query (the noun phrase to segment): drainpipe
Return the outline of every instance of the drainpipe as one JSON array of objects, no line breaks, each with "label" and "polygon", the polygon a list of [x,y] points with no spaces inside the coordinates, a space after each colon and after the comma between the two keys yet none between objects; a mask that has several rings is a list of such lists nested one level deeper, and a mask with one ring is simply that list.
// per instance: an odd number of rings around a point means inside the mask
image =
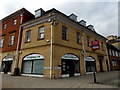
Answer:
[{"label": "drainpipe", "polygon": [[83,56],[84,58],[83,57],[84,61],[84,65],[85,71],[86,73],[86,68],[85,59],[85,55],[86,51],[85,53],[84,42],[84,33],[82,33],[82,48],[84,52]]},{"label": "drainpipe", "polygon": [[[18,62],[20,61],[18,61],[19,57],[19,49],[20,43],[21,31],[21,25],[20,25],[18,37],[18,39],[16,51],[16,55],[14,56],[16,56],[14,66],[14,76],[18,76],[19,74]],[[20,23],[21,24],[22,24],[23,18],[23,14],[19,15],[21,16]]]},{"label": "drainpipe", "polygon": [[53,32],[52,34],[53,30],[53,25],[52,24],[53,22],[52,21],[50,22],[51,26],[51,38],[50,43],[51,41],[50,45],[51,43],[50,47],[51,45],[50,50],[50,79],[52,79],[52,46],[53,48],[52,44]]}]

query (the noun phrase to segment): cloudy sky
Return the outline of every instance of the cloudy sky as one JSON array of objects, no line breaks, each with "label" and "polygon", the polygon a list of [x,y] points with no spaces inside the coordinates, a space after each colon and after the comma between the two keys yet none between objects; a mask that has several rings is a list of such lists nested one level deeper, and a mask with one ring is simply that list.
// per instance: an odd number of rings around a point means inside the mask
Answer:
[{"label": "cloudy sky", "polygon": [[106,37],[106,36],[113,35],[118,35],[118,0],[84,0],[84,3],[83,0],[74,0],[74,3],[73,0],[54,0],[1,0],[0,3],[0,19],[1,19],[18,10],[24,7],[25,8],[30,11],[30,12],[34,14],[34,11],[40,8],[42,8],[46,11],[50,9],[55,8],[64,13],[67,15],[70,15],[72,13],[76,14],[78,17],[78,21],[82,20],[82,19],[86,21],[87,23],[87,25],[92,24],[97,32],[102,35]]}]

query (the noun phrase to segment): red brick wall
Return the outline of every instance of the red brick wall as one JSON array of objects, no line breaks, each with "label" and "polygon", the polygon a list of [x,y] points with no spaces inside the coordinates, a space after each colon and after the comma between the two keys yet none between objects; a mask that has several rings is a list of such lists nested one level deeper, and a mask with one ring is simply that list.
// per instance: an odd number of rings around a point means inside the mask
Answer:
[{"label": "red brick wall", "polygon": [[[3,36],[4,40],[3,46],[4,47],[0,48],[1,51],[2,49],[2,52],[13,51],[11,50],[16,50],[17,47],[18,37],[20,25],[20,22],[21,18],[20,13],[19,15],[15,16],[17,17],[11,18],[8,20],[3,22],[2,25],[7,24],[7,28],[3,30],[2,31],[2,35],[5,34],[5,36]],[[28,12],[23,12],[23,22],[24,22],[33,18],[34,18],[34,16]],[[11,33],[15,35],[14,42],[15,43],[11,46],[9,46],[9,39],[11,35],[9,32],[15,31],[16,29],[16,31],[17,32]],[[18,20],[17,21],[17,24],[16,25],[12,25],[14,19]],[[21,41],[21,38],[20,39]]]}]

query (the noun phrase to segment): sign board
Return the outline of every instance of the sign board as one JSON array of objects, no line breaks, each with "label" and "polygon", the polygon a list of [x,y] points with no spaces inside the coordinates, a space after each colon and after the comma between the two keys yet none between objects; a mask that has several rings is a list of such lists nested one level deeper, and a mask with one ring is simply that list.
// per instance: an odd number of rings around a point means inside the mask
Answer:
[{"label": "sign board", "polygon": [[39,59],[43,59],[45,58],[41,55],[37,54],[30,54],[32,55],[28,55],[22,60],[34,60]]},{"label": "sign board", "polygon": [[91,57],[87,57],[86,56],[85,61],[96,61]]},{"label": "sign board", "polygon": [[4,59],[3,57],[3,61],[13,61],[13,58],[9,57],[5,57]]},{"label": "sign board", "polygon": [[79,60],[78,57],[72,54],[67,54],[63,56],[62,55],[62,59],[66,59],[75,60]]},{"label": "sign board", "polygon": [[51,69],[51,67],[44,67],[44,69]]},{"label": "sign board", "polygon": [[96,50],[100,49],[99,41],[96,40],[91,42],[92,48],[92,50]]}]

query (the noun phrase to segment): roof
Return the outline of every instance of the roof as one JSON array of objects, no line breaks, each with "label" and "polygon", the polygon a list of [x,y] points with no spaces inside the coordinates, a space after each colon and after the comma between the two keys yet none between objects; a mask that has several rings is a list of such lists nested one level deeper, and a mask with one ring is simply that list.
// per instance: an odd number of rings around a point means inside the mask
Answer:
[{"label": "roof", "polygon": [[17,16],[18,15],[22,14],[23,13],[29,13],[27,14],[35,16],[33,14],[24,8],[23,8],[19,10],[17,10],[17,11],[13,13],[8,16],[7,16],[1,20],[3,21],[1,22],[5,22],[10,19]]},{"label": "roof", "polygon": [[[86,26],[85,26],[81,24],[78,23],[80,22],[77,22],[69,18],[70,17],[65,14],[59,11],[54,8],[53,8],[47,11],[41,16],[34,19],[34,20],[40,18],[41,18],[41,17],[53,12],[55,13],[59,13],[58,14],[63,16],[70,20],[71,21],[79,25],[87,30],[91,31],[90,32],[98,35],[104,39],[106,40],[108,39],[103,36],[99,34],[95,31],[93,31]],[[26,21],[28,22],[32,21],[30,20],[31,21]],[[24,24],[24,23],[23,22],[23,24]]]}]

